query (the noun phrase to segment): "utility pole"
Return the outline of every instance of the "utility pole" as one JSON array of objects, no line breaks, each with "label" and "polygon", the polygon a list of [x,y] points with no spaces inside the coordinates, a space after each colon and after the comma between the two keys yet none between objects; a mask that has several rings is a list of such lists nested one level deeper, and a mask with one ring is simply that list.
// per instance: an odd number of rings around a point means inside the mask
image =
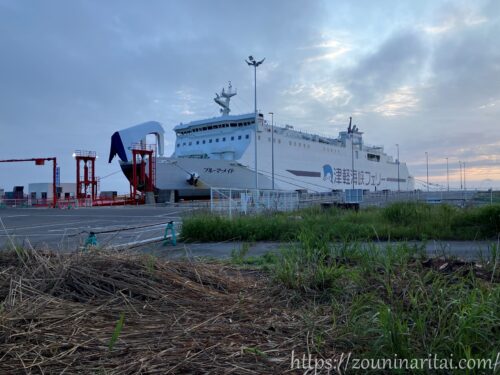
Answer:
[{"label": "utility pole", "polygon": [[255,132],[254,136],[255,150],[255,188],[258,189],[258,165],[257,158],[258,160],[257,149],[257,138],[258,124],[257,101],[257,90],[256,75],[256,71],[257,67],[263,63],[265,59],[259,61],[255,60],[253,56],[249,56],[248,60],[245,60],[249,66],[254,66],[254,102],[255,124]]}]

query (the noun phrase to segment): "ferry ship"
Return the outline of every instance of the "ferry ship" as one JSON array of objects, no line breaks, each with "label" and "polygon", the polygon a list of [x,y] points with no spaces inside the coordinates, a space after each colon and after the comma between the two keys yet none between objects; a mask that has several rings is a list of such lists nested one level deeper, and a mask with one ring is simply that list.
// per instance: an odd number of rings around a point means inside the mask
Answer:
[{"label": "ferry ship", "polygon": [[163,201],[184,198],[209,197],[211,188],[298,190],[312,192],[342,191],[348,189],[407,191],[414,189],[414,179],[409,174],[407,165],[385,153],[382,146],[371,146],[364,143],[363,134],[350,120],[347,129],[334,138],[296,130],[292,125],[276,126],[265,119],[262,113],[230,115],[230,100],[236,93],[229,82],[228,88],[215,96],[214,100],[220,107],[221,116],[180,124],[174,127],[176,135],[175,150],[170,157],[163,157],[164,129],[159,122],[147,122],[114,133],[112,137],[109,162],[118,155],[121,168],[127,179],[132,180],[132,149],[136,143],[145,144],[147,134],[156,135],[156,171],[155,190]]}]

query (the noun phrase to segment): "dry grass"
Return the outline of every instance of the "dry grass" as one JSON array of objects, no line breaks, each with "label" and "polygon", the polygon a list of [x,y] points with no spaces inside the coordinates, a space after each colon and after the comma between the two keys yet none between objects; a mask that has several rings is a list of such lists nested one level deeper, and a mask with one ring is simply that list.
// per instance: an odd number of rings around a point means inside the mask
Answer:
[{"label": "dry grass", "polygon": [[[298,346],[303,351],[307,333],[302,326],[297,307],[289,308],[287,298],[276,288],[271,287],[266,277],[251,271],[239,271],[233,268],[199,263],[164,261],[151,257],[128,254],[93,253],[66,255],[22,251],[14,252],[0,252],[0,341],[0,373],[80,373],[91,374],[170,373],[259,374],[283,373],[290,370],[290,352]],[[116,323],[124,313],[124,326]]]}]

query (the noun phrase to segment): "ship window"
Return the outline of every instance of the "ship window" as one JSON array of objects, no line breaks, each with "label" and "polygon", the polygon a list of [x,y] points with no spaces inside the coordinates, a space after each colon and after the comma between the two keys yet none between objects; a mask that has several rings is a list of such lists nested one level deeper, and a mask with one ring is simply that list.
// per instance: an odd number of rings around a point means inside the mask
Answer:
[{"label": "ship window", "polygon": [[219,138],[216,138],[216,142],[219,142]]},{"label": "ship window", "polygon": [[237,124],[235,123],[231,123],[230,126],[232,127],[236,127]]},{"label": "ship window", "polygon": [[247,139],[249,139],[249,135],[248,134],[244,137]]},{"label": "ship window", "polygon": [[209,139],[209,143],[212,143],[212,139]]},{"label": "ship window", "polygon": [[367,159],[371,161],[374,161],[379,162],[380,160],[380,155],[372,154],[368,153],[367,155]]},{"label": "ship window", "polygon": [[193,145],[192,144],[192,142],[189,142],[189,146]]},{"label": "ship window", "polygon": [[179,144],[178,142],[177,147],[180,147],[180,143]]},{"label": "ship window", "polygon": [[224,138],[223,136],[222,141],[225,142],[226,140],[225,136]]},{"label": "ship window", "polygon": [[291,146],[292,145],[292,141],[289,141],[289,145]]},{"label": "ship window", "polygon": [[203,130],[206,131],[207,129],[207,127],[203,127]]},{"label": "ship window", "polygon": [[187,143],[183,142],[183,146],[186,146],[186,144]]},{"label": "ship window", "polygon": [[204,140],[201,142],[204,144],[207,142]]},{"label": "ship window", "polygon": [[231,141],[234,141],[234,136],[232,136],[231,139]]},{"label": "ship window", "polygon": [[199,145],[199,141],[196,141],[196,144]]},{"label": "ship window", "polygon": [[242,138],[241,134],[239,137],[238,135],[238,140],[241,140]]}]

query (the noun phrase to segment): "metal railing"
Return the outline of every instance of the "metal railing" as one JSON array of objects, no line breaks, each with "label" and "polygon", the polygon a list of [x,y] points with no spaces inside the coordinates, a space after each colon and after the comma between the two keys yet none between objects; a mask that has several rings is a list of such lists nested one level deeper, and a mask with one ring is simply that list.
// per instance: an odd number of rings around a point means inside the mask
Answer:
[{"label": "metal railing", "polygon": [[220,213],[231,217],[236,214],[247,214],[260,213],[266,211],[292,211],[299,208],[299,196],[298,192],[291,191],[269,190],[243,189],[211,188],[210,193],[210,211],[213,213]]}]

